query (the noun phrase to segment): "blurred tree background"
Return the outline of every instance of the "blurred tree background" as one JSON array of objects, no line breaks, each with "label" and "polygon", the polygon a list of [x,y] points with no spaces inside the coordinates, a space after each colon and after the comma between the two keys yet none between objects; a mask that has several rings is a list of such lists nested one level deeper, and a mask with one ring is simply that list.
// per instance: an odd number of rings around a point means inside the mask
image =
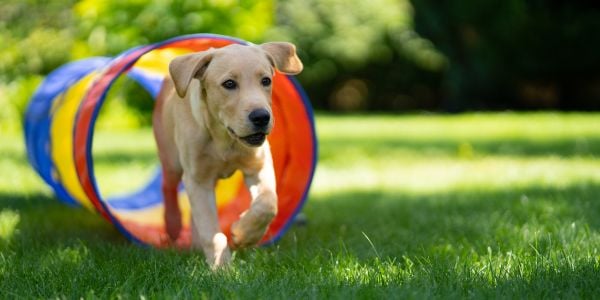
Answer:
[{"label": "blurred tree background", "polygon": [[[286,40],[296,43],[306,68],[299,78],[317,109],[339,111],[395,111],[418,110],[448,111],[517,109],[600,110],[600,9],[591,1],[510,0],[475,1],[397,0],[267,0],[263,1],[235,0],[53,0],[3,0],[0,4],[0,118],[0,130],[18,130],[27,101],[44,75],[68,61],[91,56],[114,55],[132,47],[159,41],[183,34],[207,32],[235,36],[257,43],[270,40]],[[141,124],[147,124],[152,102],[141,96],[141,88],[123,79],[119,88],[111,91],[118,100],[110,106],[127,112]]]},{"label": "blurred tree background", "polygon": [[468,109],[529,109],[600,110],[600,19],[600,6],[597,1],[537,0],[492,0],[484,1],[470,0],[456,1],[412,0],[415,10],[416,30],[425,37],[431,39],[439,50],[441,50],[451,63],[444,73],[444,100],[440,108],[449,111],[460,111]]}]

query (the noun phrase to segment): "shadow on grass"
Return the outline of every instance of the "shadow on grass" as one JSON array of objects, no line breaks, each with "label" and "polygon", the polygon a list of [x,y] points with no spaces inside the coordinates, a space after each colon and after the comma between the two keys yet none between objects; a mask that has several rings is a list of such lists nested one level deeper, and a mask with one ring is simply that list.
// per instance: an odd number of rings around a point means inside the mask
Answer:
[{"label": "shadow on grass", "polygon": [[93,154],[93,158],[95,163],[106,164],[131,164],[133,163],[138,164],[151,165],[159,163],[157,153],[153,150],[146,150],[148,151],[126,152],[117,152],[107,151]]},{"label": "shadow on grass", "polygon": [[21,248],[38,248],[53,247],[59,245],[65,245],[82,242],[97,243],[107,242],[121,244],[126,243],[125,239],[117,232],[115,228],[99,215],[80,207],[71,207],[59,202],[56,198],[41,194],[12,194],[0,193],[0,211],[6,210],[17,214],[19,219],[14,236],[7,242]]},{"label": "shadow on grass", "polygon": [[544,243],[558,242],[544,240],[549,236],[564,242],[597,233],[600,228],[600,185],[593,183],[582,183],[577,185],[562,187],[536,187],[486,191],[457,191],[427,195],[415,195],[382,191],[352,191],[312,196],[304,211],[308,217],[308,226],[294,229],[281,242],[288,247],[299,247],[293,244],[318,245],[333,251],[346,251],[365,259],[377,256],[394,258],[430,251],[457,253],[473,250],[481,254],[487,253],[488,246],[495,252],[505,252],[518,250],[534,251],[528,243],[538,242],[539,251],[551,246]]},{"label": "shadow on grass", "polygon": [[[592,183],[563,187],[535,187],[523,189],[492,191],[459,191],[427,195],[414,195],[382,191],[352,191],[312,196],[304,210],[308,218],[308,225],[295,227],[279,242],[279,247],[286,248],[318,245],[322,248],[349,251],[358,257],[371,258],[377,255],[384,257],[400,257],[405,254],[419,252],[426,248],[447,247],[471,247],[485,253],[488,246],[503,251],[509,251],[514,247],[521,247],[523,240],[534,239],[545,234],[559,234],[566,228],[597,231],[600,227],[600,202],[597,197],[600,193],[600,185]],[[60,243],[73,240],[86,240],[128,243],[113,227],[99,215],[81,208],[69,207],[44,194],[18,195],[0,194],[0,208],[16,212],[20,216],[15,243]]]},{"label": "shadow on grass", "polygon": [[465,140],[437,138],[433,140],[427,139],[421,141],[416,139],[399,139],[376,137],[369,139],[336,138],[332,137],[320,141],[320,158],[324,161],[338,157],[347,149],[358,151],[372,157],[387,155],[397,152],[413,152],[421,155],[425,153],[433,155],[445,155],[453,157],[461,154],[465,146],[476,155],[520,156],[527,157],[555,155],[565,157],[590,156],[600,154],[600,138],[592,137],[546,140],[533,140],[521,138],[507,138],[487,140]]},{"label": "shadow on grass", "polygon": [[[532,187],[509,190],[455,191],[425,195],[414,195],[384,191],[351,191],[312,196],[305,209],[308,219],[307,226],[295,226],[276,246],[238,255],[238,265],[243,283],[229,278],[225,281],[234,295],[243,294],[247,286],[263,280],[278,282],[284,269],[286,278],[295,278],[258,294],[264,297],[276,295],[300,298],[388,298],[392,295],[398,298],[493,298],[590,297],[600,292],[600,266],[597,256],[597,246],[600,241],[600,203],[597,199],[600,189],[600,185],[583,183],[562,187]],[[252,280],[253,266],[275,264],[281,268],[261,268],[260,275]]]},{"label": "shadow on grass", "polygon": [[20,151],[7,150],[0,147],[0,155],[1,159],[5,161],[9,161],[17,163],[26,163],[27,159],[25,153]]},{"label": "shadow on grass", "polygon": [[[202,262],[202,254],[167,251],[151,251],[130,245],[108,222],[85,210],[70,208],[43,194],[21,195],[0,194],[0,208],[19,213],[18,232],[0,264],[5,270],[0,276],[0,286],[12,296],[25,295],[40,297],[59,296],[80,297],[86,294],[106,298],[121,296],[153,295],[159,298],[213,296],[248,298],[336,298],[429,297],[494,297],[562,295],[567,296],[590,296],[598,292],[598,266],[584,257],[597,246],[600,223],[600,186],[591,183],[564,187],[535,187],[523,189],[486,191],[462,191],[425,195],[413,195],[388,191],[355,191],[313,196],[306,206],[308,225],[295,227],[275,246],[239,252],[233,268],[224,273],[211,273]],[[513,272],[487,271],[506,263],[508,251],[515,254],[522,270]]]}]

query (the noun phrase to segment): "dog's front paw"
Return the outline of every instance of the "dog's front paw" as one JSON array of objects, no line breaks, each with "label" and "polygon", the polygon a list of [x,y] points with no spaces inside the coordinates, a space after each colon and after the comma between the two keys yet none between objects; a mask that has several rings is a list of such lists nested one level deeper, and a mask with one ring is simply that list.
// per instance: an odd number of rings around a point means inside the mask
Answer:
[{"label": "dog's front paw", "polygon": [[231,253],[228,246],[227,241],[227,237],[222,233],[217,233],[212,240],[212,247],[209,247],[205,252],[207,262],[212,270],[216,270],[224,267],[228,265],[231,261]]},{"label": "dog's front paw", "polygon": [[241,218],[231,226],[232,241],[235,248],[242,248],[256,245],[262,238],[267,230],[270,223],[276,214],[255,209],[251,209],[243,213]]}]

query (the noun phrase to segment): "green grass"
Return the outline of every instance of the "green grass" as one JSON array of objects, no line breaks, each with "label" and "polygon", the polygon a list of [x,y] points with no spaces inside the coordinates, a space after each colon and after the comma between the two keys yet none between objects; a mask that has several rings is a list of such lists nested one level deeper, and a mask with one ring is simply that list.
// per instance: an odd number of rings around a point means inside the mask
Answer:
[{"label": "green grass", "polygon": [[[305,207],[306,225],[293,227],[277,245],[236,253],[232,268],[216,273],[209,272],[200,253],[155,250],[130,244],[109,224],[95,214],[59,204],[26,163],[20,137],[1,137],[0,153],[0,298],[30,297],[103,298],[248,298],[252,299],[297,298],[591,298],[600,293],[600,114],[507,113],[501,114],[370,116],[341,117],[319,114],[317,122],[320,145],[320,159],[310,197]],[[150,130],[138,132],[99,132],[96,142],[97,173],[103,192],[114,193],[141,183],[152,172],[156,160]]]}]

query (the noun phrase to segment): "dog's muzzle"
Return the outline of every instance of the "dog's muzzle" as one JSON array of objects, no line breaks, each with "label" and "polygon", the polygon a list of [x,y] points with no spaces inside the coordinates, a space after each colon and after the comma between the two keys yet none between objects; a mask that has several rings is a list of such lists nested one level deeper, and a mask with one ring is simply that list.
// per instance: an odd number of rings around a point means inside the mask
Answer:
[{"label": "dog's muzzle", "polygon": [[243,137],[241,139],[251,146],[259,146],[263,144],[266,138],[266,134],[261,132],[257,133]]},{"label": "dog's muzzle", "polygon": [[232,128],[228,127],[229,132],[235,137],[250,146],[257,147],[262,145],[266,139],[267,133],[262,132],[258,132],[247,136],[242,137],[238,136]]},{"label": "dog's muzzle", "polygon": [[251,112],[248,116],[249,121],[256,127],[254,128],[261,129],[266,128],[269,124],[271,117],[270,112],[263,108],[259,108],[261,109],[256,109]]}]

